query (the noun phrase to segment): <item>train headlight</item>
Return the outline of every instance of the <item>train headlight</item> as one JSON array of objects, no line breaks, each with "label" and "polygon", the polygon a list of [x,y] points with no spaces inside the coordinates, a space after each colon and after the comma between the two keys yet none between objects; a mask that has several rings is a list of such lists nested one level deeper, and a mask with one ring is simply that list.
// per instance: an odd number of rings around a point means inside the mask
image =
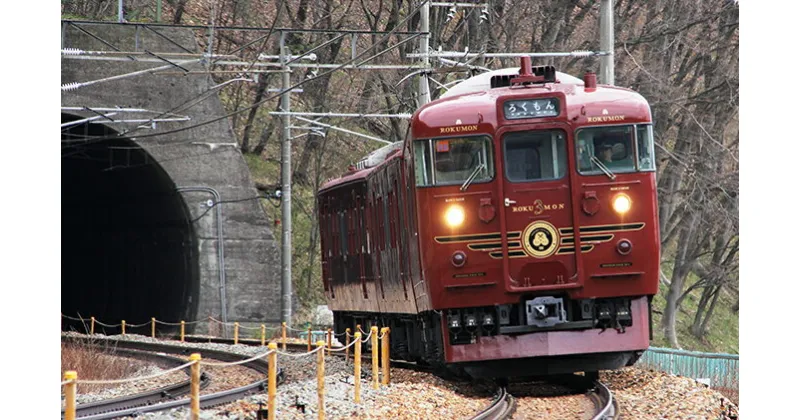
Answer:
[{"label": "train headlight", "polygon": [[630,199],[627,195],[623,194],[618,194],[613,200],[612,204],[613,208],[617,213],[622,214],[627,213],[630,209],[632,204]]},{"label": "train headlight", "polygon": [[445,215],[445,221],[449,227],[454,228],[459,226],[464,223],[465,218],[465,214],[464,209],[460,206],[456,205],[452,205],[446,210]]}]

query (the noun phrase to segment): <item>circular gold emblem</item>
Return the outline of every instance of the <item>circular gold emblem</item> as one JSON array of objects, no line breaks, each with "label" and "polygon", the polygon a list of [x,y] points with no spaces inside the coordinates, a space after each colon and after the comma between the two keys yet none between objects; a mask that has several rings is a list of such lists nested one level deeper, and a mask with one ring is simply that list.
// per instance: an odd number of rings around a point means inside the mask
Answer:
[{"label": "circular gold emblem", "polygon": [[526,227],[522,235],[522,242],[523,248],[528,255],[537,258],[545,258],[551,256],[557,249],[559,243],[558,230],[551,224],[544,221],[535,221]]}]

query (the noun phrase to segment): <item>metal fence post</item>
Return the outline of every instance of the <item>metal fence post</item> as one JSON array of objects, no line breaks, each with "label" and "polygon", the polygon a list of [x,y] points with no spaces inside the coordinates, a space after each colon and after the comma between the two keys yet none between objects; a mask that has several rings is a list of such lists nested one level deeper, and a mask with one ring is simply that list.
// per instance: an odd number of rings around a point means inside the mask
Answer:
[{"label": "metal fence post", "polygon": [[72,382],[65,384],[65,398],[66,402],[65,413],[65,420],[75,420],[76,416],[76,391],[77,371],[67,371],[64,375],[64,380]]},{"label": "metal fence post", "polygon": [[271,352],[268,356],[268,420],[274,420],[275,418],[276,376],[277,352],[277,344],[271,341],[268,346],[268,347]]},{"label": "metal fence post", "polygon": [[361,332],[356,331],[354,338],[357,343],[354,346],[354,366],[355,364],[354,373],[354,399],[356,403],[360,403],[361,379]]},{"label": "metal fence post", "polygon": [[378,349],[378,326],[372,326],[371,329],[372,358],[373,389],[379,389],[379,384]]},{"label": "metal fence post", "polygon": [[200,384],[200,365],[201,355],[198,353],[194,353],[190,355],[189,360],[195,362],[191,367],[191,394],[190,398],[191,416],[191,420],[198,420],[200,413],[200,400],[199,396]]},{"label": "metal fence post", "polygon": [[317,342],[317,368],[318,390],[318,420],[325,420],[324,390],[325,386],[324,379],[325,362],[324,351],[325,342],[321,340]]}]

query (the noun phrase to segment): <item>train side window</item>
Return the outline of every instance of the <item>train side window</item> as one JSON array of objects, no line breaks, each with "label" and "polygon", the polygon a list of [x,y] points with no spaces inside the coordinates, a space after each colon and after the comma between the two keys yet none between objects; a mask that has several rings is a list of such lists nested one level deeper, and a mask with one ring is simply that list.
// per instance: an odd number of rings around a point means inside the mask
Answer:
[{"label": "train side window", "polygon": [[655,158],[653,132],[652,125],[638,125],[636,130],[637,142],[638,164],[638,169],[641,171],[655,171]]},{"label": "train side window", "polygon": [[559,179],[565,175],[567,163],[565,133],[559,130],[537,131],[514,132],[506,134],[503,139],[506,176],[510,182],[524,182]]}]

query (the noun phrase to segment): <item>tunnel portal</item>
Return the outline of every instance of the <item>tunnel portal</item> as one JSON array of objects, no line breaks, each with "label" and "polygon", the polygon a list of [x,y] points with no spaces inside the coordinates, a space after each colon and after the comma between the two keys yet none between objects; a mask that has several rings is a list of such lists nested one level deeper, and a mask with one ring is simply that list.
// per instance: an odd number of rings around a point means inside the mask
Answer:
[{"label": "tunnel portal", "polygon": [[[80,122],[86,118],[62,113],[61,204],[61,243],[62,247],[61,310],[68,317],[88,319],[92,316],[106,324],[118,324],[124,319],[128,325],[149,323],[151,317],[168,322],[195,319],[199,298],[199,271],[197,239],[189,210],[171,178],[147,151],[129,139],[118,137],[118,133],[108,126],[94,122]],[[63,317],[62,330],[85,331],[85,324]],[[149,325],[137,328],[127,328],[126,332],[149,334]],[[119,333],[119,328],[105,328],[96,324],[96,332]],[[161,325],[161,331],[172,329]]]}]

